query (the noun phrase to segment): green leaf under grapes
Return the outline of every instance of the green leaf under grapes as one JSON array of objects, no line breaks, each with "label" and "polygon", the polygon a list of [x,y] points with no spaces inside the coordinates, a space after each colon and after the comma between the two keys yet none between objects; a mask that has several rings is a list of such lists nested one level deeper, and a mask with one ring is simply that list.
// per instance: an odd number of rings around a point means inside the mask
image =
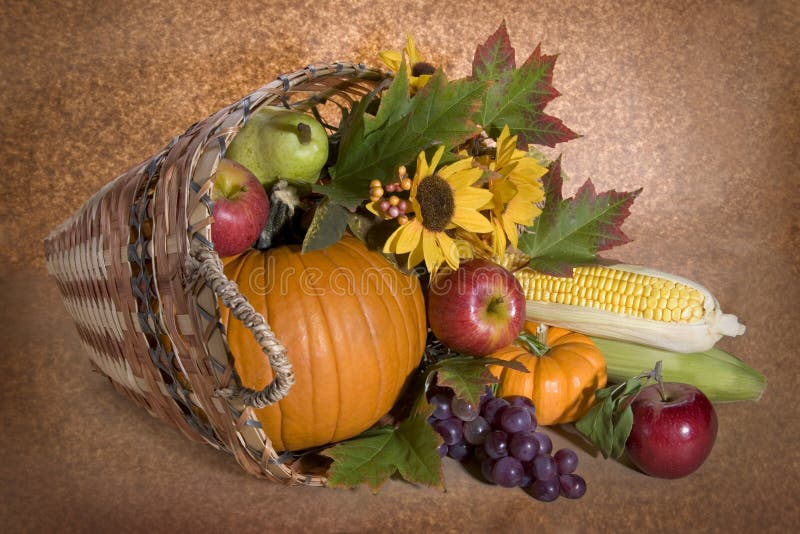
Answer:
[{"label": "green leaf under grapes", "polygon": [[437,379],[437,384],[443,386],[451,388],[456,396],[476,405],[479,403],[480,397],[484,392],[486,385],[495,383],[499,380],[493,376],[488,367],[495,365],[507,367],[523,372],[529,372],[520,362],[502,360],[494,358],[479,358],[461,355],[448,358],[440,361],[428,368],[427,384],[429,384],[435,375]]},{"label": "green leaf under grapes", "polygon": [[386,480],[397,473],[408,482],[443,489],[441,459],[437,451],[442,438],[433,429],[424,416],[411,416],[395,428],[385,427],[369,430],[360,436],[335,445],[323,453],[334,460],[328,475],[328,485],[335,487],[354,487],[366,482],[376,493]]}]

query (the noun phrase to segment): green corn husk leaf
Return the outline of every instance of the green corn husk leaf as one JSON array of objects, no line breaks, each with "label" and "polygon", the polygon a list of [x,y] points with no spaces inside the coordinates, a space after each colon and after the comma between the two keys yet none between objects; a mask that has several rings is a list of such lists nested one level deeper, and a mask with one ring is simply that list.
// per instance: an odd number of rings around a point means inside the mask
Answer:
[{"label": "green corn husk leaf", "polygon": [[664,381],[688,383],[698,388],[713,402],[724,402],[750,400],[759,400],[763,394],[767,383],[766,377],[734,356],[716,347],[703,352],[691,353],[678,353],[656,348],[626,342],[595,337],[590,337],[605,357],[609,382],[620,383],[649,369],[653,368],[658,361],[662,361],[662,376]]}]

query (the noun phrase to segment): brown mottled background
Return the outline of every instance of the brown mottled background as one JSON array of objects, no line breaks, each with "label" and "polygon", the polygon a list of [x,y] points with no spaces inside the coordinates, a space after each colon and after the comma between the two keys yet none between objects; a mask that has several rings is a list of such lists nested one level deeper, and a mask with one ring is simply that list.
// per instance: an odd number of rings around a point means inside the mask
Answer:
[{"label": "brown mottled background", "polygon": [[[241,532],[280,531],[548,531],[789,531],[800,523],[798,470],[800,443],[797,402],[800,241],[798,146],[800,142],[800,4],[794,1],[552,2],[397,2],[237,2],[172,0],[168,2],[0,2],[0,188],[0,341],[0,523],[5,531],[160,531],[175,528]],[[406,30],[414,34],[422,50],[454,76],[466,75],[475,46],[491,33],[505,16],[520,61],[541,41],[545,52],[560,54],[554,82],[563,95],[547,108],[585,137],[562,146],[565,170],[576,180],[591,177],[600,188],[644,188],[626,227],[635,242],[614,252],[616,257],[700,280],[749,327],[746,336],[722,345],[770,377],[769,389],[760,403],[719,405],[720,429],[715,450],[701,470],[685,480],[665,481],[644,477],[624,465],[579,453],[589,490],[584,500],[540,504],[520,492],[481,485],[452,461],[446,464],[446,494],[391,481],[377,497],[365,489],[351,491],[280,487],[245,475],[230,456],[190,442],[123,399],[91,371],[53,283],[45,275],[40,244],[46,234],[108,180],[154,152],[189,125],[277,76],[310,63],[344,59],[374,63],[379,49],[401,47]]]}]

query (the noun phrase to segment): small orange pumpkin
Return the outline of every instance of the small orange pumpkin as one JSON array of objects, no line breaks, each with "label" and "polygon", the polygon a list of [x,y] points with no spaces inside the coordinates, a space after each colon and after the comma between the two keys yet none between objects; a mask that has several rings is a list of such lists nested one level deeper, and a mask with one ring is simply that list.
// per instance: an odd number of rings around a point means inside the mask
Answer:
[{"label": "small orange pumpkin", "polygon": [[[539,424],[546,425],[574,422],[582,417],[594,403],[596,390],[605,387],[607,380],[605,360],[597,347],[587,336],[556,327],[548,327],[546,334],[545,349],[542,354],[534,353],[536,347],[524,347],[520,345],[511,345],[491,355],[491,357],[508,361],[517,361],[529,369],[527,373],[500,366],[490,366],[491,372],[500,379],[498,396],[520,395],[530,398],[534,403]],[[536,336],[538,324],[528,321],[525,326],[526,334]]]},{"label": "small orange pumpkin", "polygon": [[[301,254],[299,246],[284,246],[265,251],[251,250],[225,261],[224,273],[239,285],[240,291],[265,318],[286,349],[294,370],[295,383],[285,398],[275,405],[254,410],[275,450],[298,450],[350,438],[366,430],[386,414],[396,401],[406,380],[420,362],[426,339],[426,321],[423,295],[417,277],[402,274],[380,254],[369,250],[361,241],[352,237],[345,237],[327,249]],[[249,331],[221,305],[221,318],[242,385],[260,390],[273,379],[267,359]]]}]

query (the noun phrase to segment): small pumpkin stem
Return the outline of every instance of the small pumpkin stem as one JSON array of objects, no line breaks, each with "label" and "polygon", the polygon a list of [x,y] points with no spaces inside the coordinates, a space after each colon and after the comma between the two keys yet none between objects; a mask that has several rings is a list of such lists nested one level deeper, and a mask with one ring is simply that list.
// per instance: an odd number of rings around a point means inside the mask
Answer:
[{"label": "small pumpkin stem", "polygon": [[542,323],[537,325],[536,333],[537,341],[546,347],[547,344],[547,340],[548,326]]},{"label": "small pumpkin stem", "polygon": [[525,348],[530,352],[538,356],[544,356],[550,348],[542,339],[546,340],[546,332],[544,338],[540,338],[538,328],[536,336],[525,331],[521,332],[516,340],[517,343]]}]

